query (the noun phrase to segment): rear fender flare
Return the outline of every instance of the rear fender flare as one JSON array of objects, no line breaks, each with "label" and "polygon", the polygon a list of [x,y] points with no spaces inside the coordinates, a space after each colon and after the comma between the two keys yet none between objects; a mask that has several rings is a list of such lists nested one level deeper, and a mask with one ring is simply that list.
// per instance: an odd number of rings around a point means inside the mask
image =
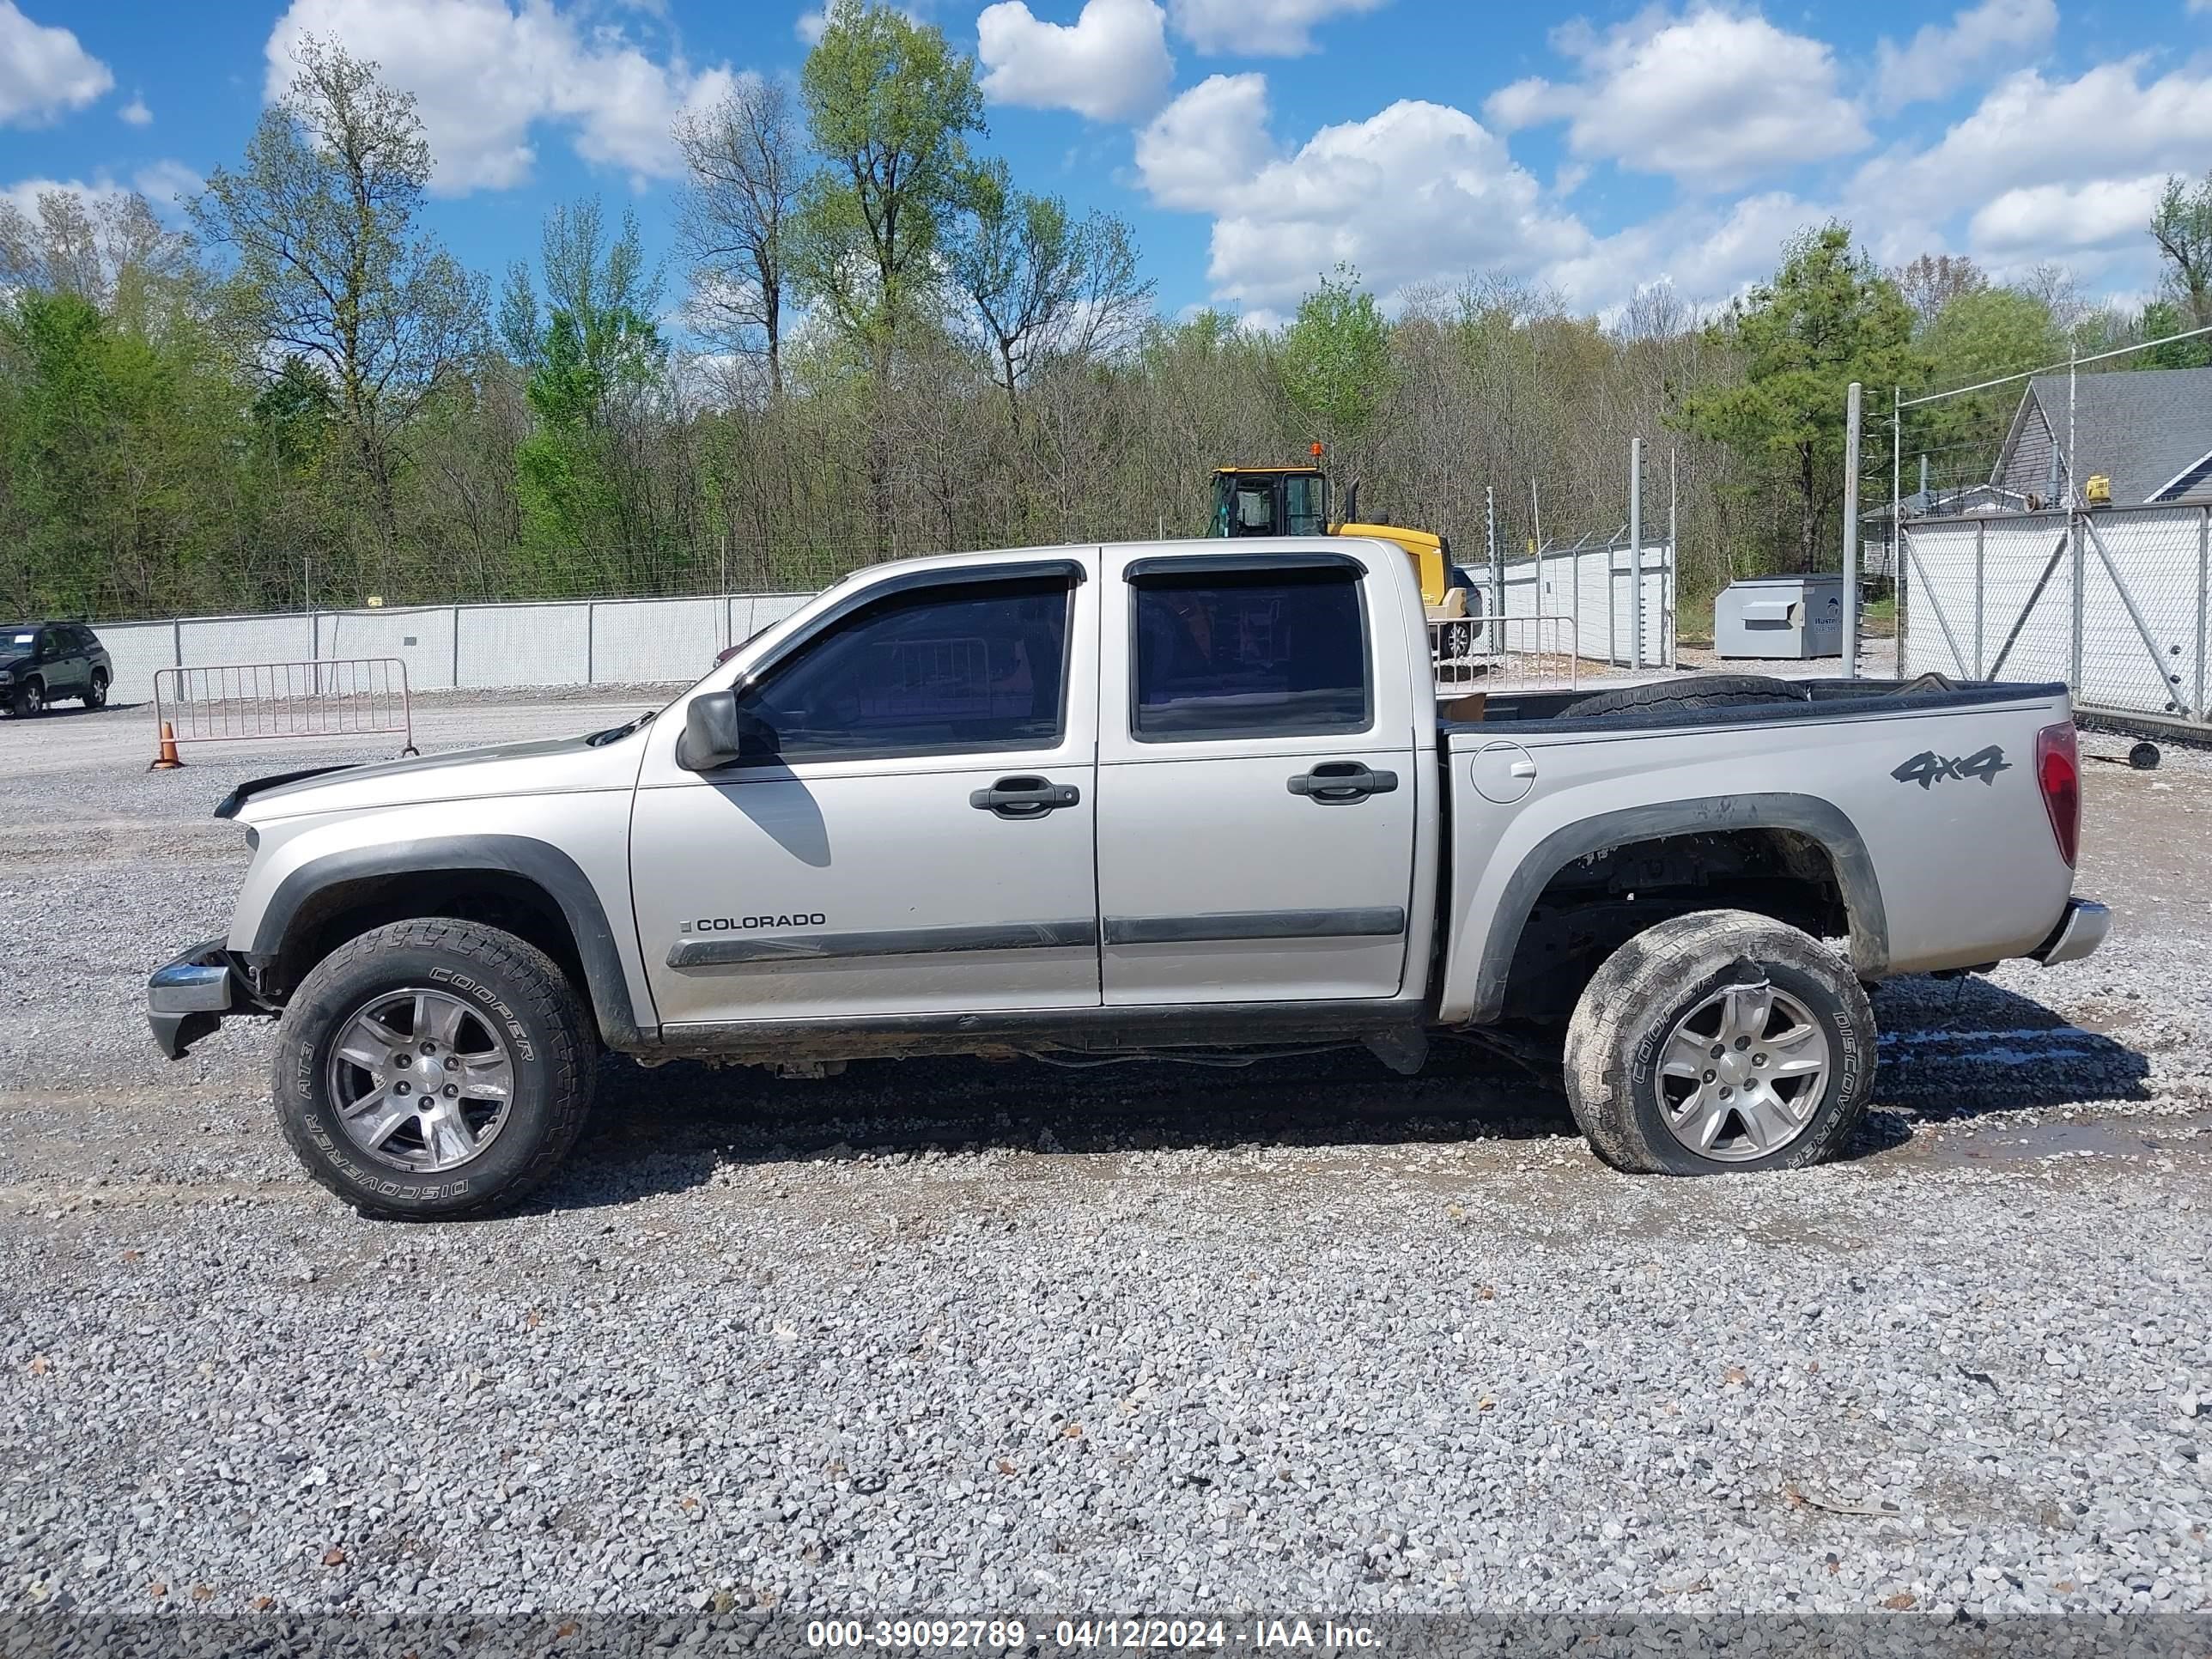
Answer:
[{"label": "rear fender flare", "polygon": [[1802,834],[1821,846],[1832,860],[1850,916],[1852,964],[1861,980],[1873,981],[1887,975],[1890,954],[1887,921],[1873,860],[1854,823],[1839,807],[1814,796],[1774,793],[1691,799],[1626,808],[1578,820],[1549,834],[1528,853],[1506,884],[1478,957],[1471,1018],[1476,1024],[1495,1021],[1502,1016],[1510,971],[1528,918],[1553,877],[1572,862],[1612,848],[1670,836],[1762,829],[1784,830]]}]

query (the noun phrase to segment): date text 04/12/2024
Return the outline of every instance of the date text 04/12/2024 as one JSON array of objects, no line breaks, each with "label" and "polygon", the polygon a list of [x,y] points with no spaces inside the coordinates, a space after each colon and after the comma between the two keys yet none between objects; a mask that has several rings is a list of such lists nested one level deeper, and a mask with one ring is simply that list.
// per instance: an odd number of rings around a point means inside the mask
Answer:
[{"label": "date text 04/12/2024", "polygon": [[805,1632],[807,1647],[825,1652],[842,1650],[1004,1651],[1047,1641],[1062,1650],[1149,1650],[1216,1651],[1231,1649],[1306,1650],[1325,1652],[1375,1649],[1379,1642],[1370,1626],[1323,1619],[1164,1619],[1116,1616],[1030,1622],[1013,1619],[829,1620],[811,1621]]}]

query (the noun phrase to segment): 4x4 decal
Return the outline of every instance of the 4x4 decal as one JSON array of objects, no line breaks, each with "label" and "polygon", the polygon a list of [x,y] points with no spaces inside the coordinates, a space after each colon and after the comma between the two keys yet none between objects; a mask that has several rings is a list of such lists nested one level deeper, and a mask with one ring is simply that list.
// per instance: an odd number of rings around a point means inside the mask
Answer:
[{"label": "4x4 decal", "polygon": [[1960,757],[1941,757],[1932,750],[1924,750],[1895,768],[1890,775],[1902,782],[1918,784],[1925,791],[1941,779],[1978,780],[1986,785],[1992,784],[1997,774],[2011,769],[2000,746],[1992,744],[1970,756]]}]

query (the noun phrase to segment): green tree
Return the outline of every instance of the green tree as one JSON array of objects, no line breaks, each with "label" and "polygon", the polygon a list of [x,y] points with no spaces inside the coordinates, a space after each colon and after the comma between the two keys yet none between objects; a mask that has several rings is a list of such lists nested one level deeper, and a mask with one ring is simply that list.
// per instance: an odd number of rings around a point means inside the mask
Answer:
[{"label": "green tree", "polygon": [[2182,175],[2169,175],[2148,228],[2166,266],[2164,274],[2185,329],[2212,325],[2212,170],[2193,187]]},{"label": "green tree", "polygon": [[376,526],[387,544],[396,536],[395,480],[402,460],[398,442],[427,400],[465,375],[481,343],[483,284],[414,226],[430,175],[431,158],[412,97],[379,82],[374,65],[310,36],[297,51],[290,88],[261,118],[239,170],[216,167],[191,211],[204,235],[236,253],[235,295],[246,328],[277,353],[301,356],[328,375],[339,421],[365,480]]},{"label": "green tree", "polygon": [[538,586],[568,591],[609,578],[632,590],[652,586],[665,550],[665,526],[655,507],[646,451],[668,381],[669,352],[653,320],[660,286],[646,264],[637,221],[626,213],[620,234],[609,240],[597,200],[556,207],[547,217],[541,240],[541,275],[546,299],[543,319],[530,271],[519,264],[511,268],[500,306],[500,334],[527,375],[525,395],[537,427],[515,449],[516,482],[526,541],[539,561]]},{"label": "green tree", "polygon": [[936,256],[945,220],[959,206],[968,176],[967,137],[985,131],[974,60],[952,51],[941,29],[913,21],[880,0],[833,0],[821,38],[804,63],[800,84],[809,135],[824,165],[803,191],[797,251],[800,279],[842,330],[866,343],[880,362],[894,349],[904,319],[927,306],[937,282]]},{"label": "green tree", "polygon": [[2170,337],[2189,331],[2194,325],[2177,302],[2161,298],[2145,304],[2131,333],[2142,342],[2163,341],[2149,347],[2133,360],[2136,366],[2149,368],[2186,368],[2212,367],[2212,337],[2202,336],[2189,339],[2173,339]]},{"label": "green tree", "polygon": [[1357,270],[1342,264],[1303,300],[1281,343],[1280,362],[1285,387],[1293,407],[1320,427],[1322,437],[1331,447],[1359,438],[1390,391],[1393,378],[1389,328],[1372,295],[1360,289]]},{"label": "green tree", "polygon": [[13,524],[7,559],[10,608],[80,614],[174,602],[200,588],[197,568],[224,531],[235,466],[237,397],[205,333],[186,318],[167,317],[159,333],[115,325],[81,294],[63,292],[21,294],[0,314],[0,480]]},{"label": "green tree", "polygon": [[[1962,387],[2048,367],[2066,358],[2068,343],[2048,304],[2039,296],[2011,287],[1964,289],[1946,303],[1922,336],[1921,350],[1929,386],[1940,391]],[[1915,411],[1910,431],[1915,450],[1931,456],[1947,487],[1986,479],[1996,459],[2023,390],[2017,382],[1933,402]]]},{"label": "green tree", "polygon": [[[1743,369],[1740,383],[1692,391],[1682,399],[1678,419],[1690,432],[1726,446],[1755,473],[1773,477],[1787,489],[1795,508],[1796,555],[1807,570],[1824,564],[1823,521],[1842,496],[1847,384],[1856,380],[1874,389],[1906,384],[1917,379],[1911,346],[1912,312],[1895,285],[1852,246],[1849,227],[1834,222],[1792,241],[1777,276],[1733,306],[1712,331],[1715,342],[1739,357]],[[1878,422],[1869,422],[1865,459],[1873,471],[1887,462]]]}]

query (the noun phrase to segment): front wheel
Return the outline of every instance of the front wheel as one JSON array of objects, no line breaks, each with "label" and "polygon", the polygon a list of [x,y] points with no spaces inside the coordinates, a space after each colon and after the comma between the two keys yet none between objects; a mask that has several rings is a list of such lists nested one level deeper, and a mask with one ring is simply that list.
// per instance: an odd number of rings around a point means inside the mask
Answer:
[{"label": "front wheel", "polygon": [[18,718],[27,718],[42,714],[46,702],[43,685],[36,681],[27,681],[15,688],[11,702],[12,713]]},{"label": "front wheel", "polygon": [[512,1205],[547,1177],[574,1142],[589,1108],[593,1080],[593,1030],[574,988],[553,960],[526,941],[493,927],[454,919],[428,918],[389,924],[350,940],[315,966],[294,994],[279,1028],[272,1091],[280,1125],[310,1176],[367,1214],[390,1218],[449,1218],[480,1214]]},{"label": "front wheel", "polygon": [[1635,936],[1605,962],[1582,995],[1568,1030],[1565,1066],[1571,1107],[1593,1148],[1605,1162],[1626,1172],[1686,1174],[1802,1167],[1826,1160],[1846,1146],[1866,1107],[1876,1064],[1875,1027],[1868,998],[1849,966],[1806,933],[1743,911],[1705,911],[1668,919]]}]

